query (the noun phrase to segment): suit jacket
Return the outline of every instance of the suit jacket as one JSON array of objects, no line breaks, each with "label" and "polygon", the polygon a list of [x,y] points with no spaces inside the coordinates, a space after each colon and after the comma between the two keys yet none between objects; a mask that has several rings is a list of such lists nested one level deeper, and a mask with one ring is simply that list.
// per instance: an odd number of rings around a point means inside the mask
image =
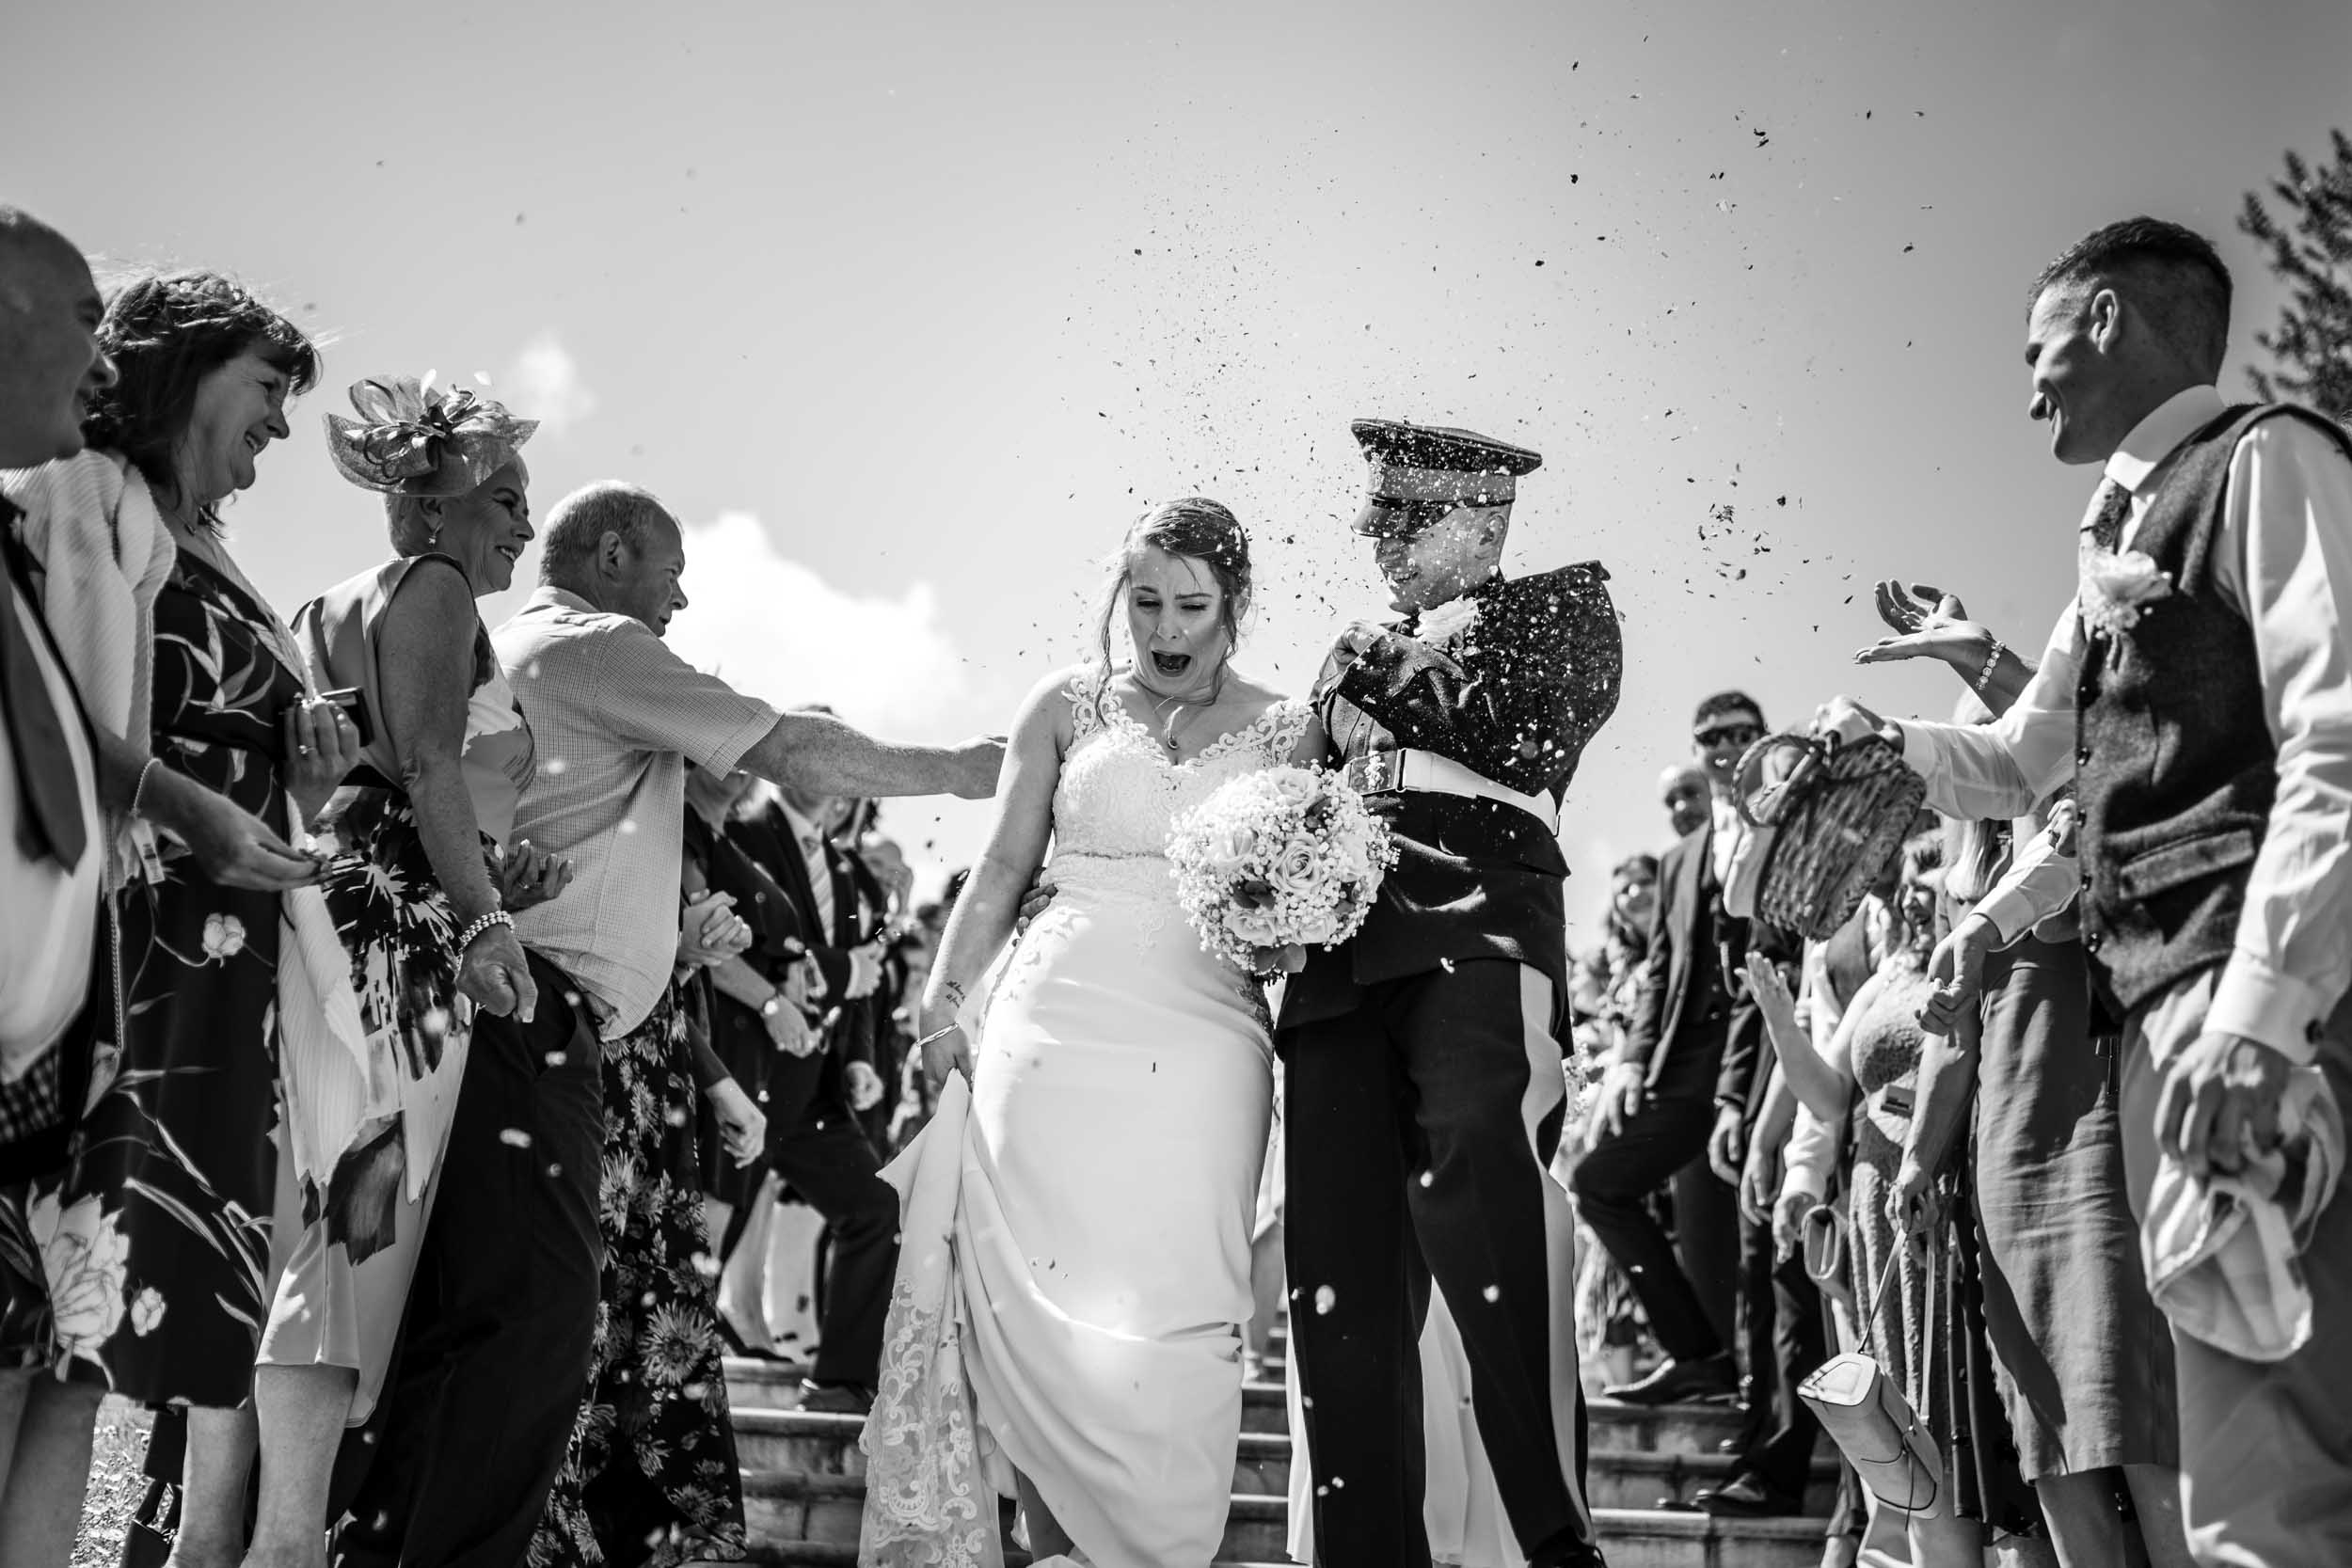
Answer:
[{"label": "suit jacket", "polygon": [[[1585,748],[1616,706],[1622,673],[1622,634],[1600,563],[1585,562],[1522,578],[1493,578],[1466,595],[1479,607],[1476,624],[1458,641],[1436,645],[1415,637],[1419,618],[1407,617],[1350,660],[1328,659],[1313,694],[1336,762],[1405,748],[1435,752],[1520,792],[1562,799]],[[1499,801],[1407,791],[1397,798],[1391,827],[1399,856],[1358,935],[1336,948],[1316,950],[1285,989],[1281,1022],[1287,1026],[1351,1012],[1363,987],[1470,958],[1501,958],[1534,966],[1551,980],[1557,1007],[1565,1006],[1565,863],[1556,836],[1533,816]]]},{"label": "suit jacket", "polygon": [[[1712,869],[1712,822],[1689,834],[1667,851],[1661,863],[1661,903],[1651,934],[1622,1048],[1623,1059],[1645,1064],[1647,1083],[1655,1086],[1671,1067],[1713,1081],[1714,1099],[1751,1113],[1759,1106],[1772,1063],[1759,1010],[1749,995],[1743,969],[1751,942],[1777,961],[1786,961],[1791,944],[1781,932],[1725,915]],[[1703,1015],[1693,1010],[1710,994],[1717,1006]],[[1690,1063],[1694,1053],[1704,1065]]]},{"label": "suit jacket", "polygon": [[813,1001],[827,1022],[827,1051],[844,1060],[873,1060],[872,1029],[858,1024],[866,1010],[846,995],[850,968],[850,951],[868,938],[861,929],[858,894],[842,852],[828,843],[825,850],[834,919],[820,924],[816,895],[797,836],[781,805],[773,801],[738,818],[731,832],[782,890],[791,905],[797,945],[814,960],[824,988]]}]

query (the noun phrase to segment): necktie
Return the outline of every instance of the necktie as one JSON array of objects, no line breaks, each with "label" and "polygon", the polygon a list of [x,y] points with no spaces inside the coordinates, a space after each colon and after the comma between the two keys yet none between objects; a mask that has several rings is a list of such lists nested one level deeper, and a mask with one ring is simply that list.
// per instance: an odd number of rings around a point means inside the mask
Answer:
[{"label": "necktie", "polygon": [[799,842],[812,891],[818,929],[818,942],[830,944],[833,939],[834,913],[830,867],[821,836],[803,836]]},{"label": "necktie", "polygon": [[86,821],[65,726],[33,651],[31,631],[20,610],[16,594],[18,547],[11,538],[5,543],[8,571],[0,575],[0,701],[24,801],[16,833],[22,849],[33,859],[53,857],[69,871],[78,865],[87,846]]},{"label": "necktie", "polygon": [[2104,481],[2094,499],[2093,508],[2082,530],[2086,554],[2092,549],[2111,553],[2118,549],[2123,526],[2129,515],[2132,498],[2132,492],[2111,478]]}]

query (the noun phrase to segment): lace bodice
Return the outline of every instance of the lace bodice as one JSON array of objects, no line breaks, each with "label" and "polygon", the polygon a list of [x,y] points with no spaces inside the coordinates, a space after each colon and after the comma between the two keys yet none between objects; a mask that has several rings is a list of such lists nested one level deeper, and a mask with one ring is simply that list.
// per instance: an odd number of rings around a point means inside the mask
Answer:
[{"label": "lace bodice", "polygon": [[1232,778],[1286,761],[1304,732],[1312,711],[1303,701],[1279,700],[1248,724],[1219,738],[1194,758],[1173,762],[1124,705],[1106,695],[1098,705],[1100,673],[1081,672],[1068,686],[1075,729],[1062,766],[1054,801],[1055,876],[1061,882],[1073,872],[1111,878],[1120,873],[1112,867],[1074,863],[1094,861],[1140,862],[1124,870],[1166,884],[1172,903],[1173,890],[1163,855],[1173,820]]}]

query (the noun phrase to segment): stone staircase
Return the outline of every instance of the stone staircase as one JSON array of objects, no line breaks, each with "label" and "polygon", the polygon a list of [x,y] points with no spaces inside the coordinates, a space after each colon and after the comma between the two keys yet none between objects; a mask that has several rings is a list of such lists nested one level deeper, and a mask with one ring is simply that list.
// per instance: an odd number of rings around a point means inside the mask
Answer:
[{"label": "stone staircase", "polygon": [[[1732,1464],[1717,1448],[1738,1427],[1737,1414],[1725,1406],[1694,1405],[1645,1409],[1598,1401],[1591,1405],[1590,1499],[1612,1568],[1815,1568],[1821,1556],[1822,1518],[1737,1520],[1661,1509],[1661,1499],[1687,1500],[1694,1491],[1727,1481]],[[774,1362],[731,1358],[725,1364],[742,1468],[753,1561],[777,1565],[854,1564],[863,1496],[864,1457],[856,1449],[862,1418],[798,1410],[798,1369]],[[1291,1453],[1280,1382],[1248,1384],[1231,1510],[1216,1568],[1263,1568],[1287,1563],[1287,1499]],[[1826,1515],[1835,1487],[1835,1465],[1818,1459],[1806,1500],[1809,1514]],[[1008,1565],[1025,1564],[1025,1555],[1008,1546]],[[1269,1375],[1281,1372],[1279,1354],[1266,1364]]]}]

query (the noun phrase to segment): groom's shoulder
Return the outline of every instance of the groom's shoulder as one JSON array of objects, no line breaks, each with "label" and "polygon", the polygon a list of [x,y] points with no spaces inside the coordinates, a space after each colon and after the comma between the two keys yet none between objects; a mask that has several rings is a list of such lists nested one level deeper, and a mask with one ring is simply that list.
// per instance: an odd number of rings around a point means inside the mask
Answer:
[{"label": "groom's shoulder", "polygon": [[1615,622],[1614,607],[1608,591],[1609,572],[1601,562],[1592,560],[1502,580],[1495,589],[1496,609],[1513,618],[1532,621],[1565,634],[1584,629],[1586,623]]}]

